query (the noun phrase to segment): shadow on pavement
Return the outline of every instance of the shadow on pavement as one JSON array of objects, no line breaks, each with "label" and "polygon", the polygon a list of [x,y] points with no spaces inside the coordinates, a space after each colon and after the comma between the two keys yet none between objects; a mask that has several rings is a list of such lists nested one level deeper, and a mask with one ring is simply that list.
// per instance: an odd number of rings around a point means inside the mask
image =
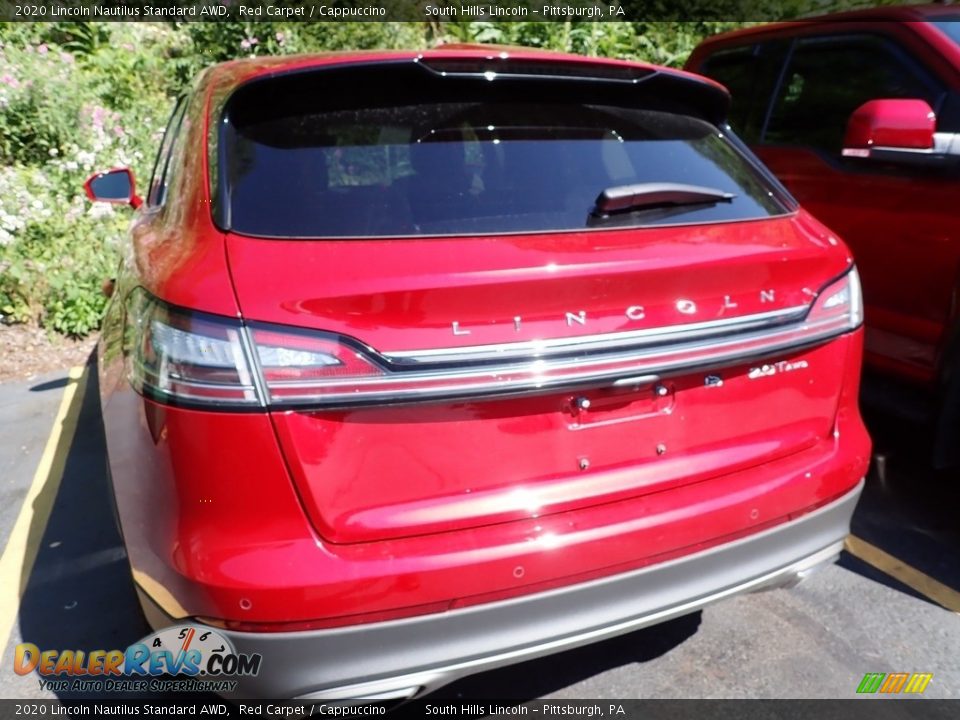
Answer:
[{"label": "shadow on pavement", "polygon": [[[35,518],[28,542],[38,546],[36,561],[30,576],[21,578],[21,586],[25,585],[19,613],[20,637],[42,649],[95,650],[123,649],[149,633],[137,602],[125,554],[115,522],[107,469],[99,401],[95,361],[92,357],[88,365],[88,377],[75,435],[66,453],[63,476],[58,489],[46,488],[35,501],[35,507],[46,507],[52,500],[52,511],[44,528],[42,515]],[[55,693],[62,699],[91,698],[89,693],[63,691]],[[131,697],[118,694],[109,697]]]},{"label": "shadow on pavement", "polygon": [[442,688],[429,696],[431,700],[454,699],[489,699],[527,701],[547,695],[614,668],[651,661],[665,654],[694,635],[700,626],[702,613],[699,611],[673,620],[594,644],[465,678]]},{"label": "shadow on pavement", "polygon": [[30,387],[30,392],[42,392],[65,387],[69,381],[68,377],[58,378],[58,379],[36,384]]},{"label": "shadow on pavement", "polygon": [[[863,495],[852,520],[852,533],[948,587],[960,592],[960,495],[960,469],[936,471],[931,466],[931,445],[927,423],[918,419],[916,408],[902,400],[900,387],[888,384],[873,384],[869,401],[861,400],[864,418],[874,443],[874,457]],[[932,601],[859,559],[844,552],[840,565],[910,595]],[[894,405],[904,405],[905,413],[896,412]],[[886,400],[876,397],[877,392],[888,393]]]}]

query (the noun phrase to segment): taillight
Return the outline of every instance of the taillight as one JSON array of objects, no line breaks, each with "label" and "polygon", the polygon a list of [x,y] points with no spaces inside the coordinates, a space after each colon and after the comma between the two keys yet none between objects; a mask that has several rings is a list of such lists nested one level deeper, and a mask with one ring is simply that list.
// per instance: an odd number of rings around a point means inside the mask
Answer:
[{"label": "taillight", "polygon": [[253,325],[252,336],[266,392],[271,404],[314,398],[321,399],[330,395],[353,394],[355,383],[384,376],[385,372],[362,348],[352,347],[334,336],[317,333],[300,332]]},{"label": "taillight", "polygon": [[157,300],[138,287],[129,297],[127,308],[127,341],[128,373],[131,384],[139,391],[155,399],[174,404],[197,404],[217,406],[261,406],[262,402],[249,360],[249,351],[244,329],[239,322],[215,316],[176,310]]},{"label": "taillight", "polygon": [[383,354],[351,338],[331,333],[244,321],[173,308],[138,289],[129,296],[127,345],[130,382],[141,394],[169,404],[244,409],[297,407],[328,408],[515,395],[586,386],[653,383],[662,375],[737,363],[828,340],[860,326],[864,318],[859,278],[854,268],[818,293],[812,305],[738,318],[588,338],[455,349],[452,354],[442,349],[415,353]]},{"label": "taillight", "polygon": [[841,332],[859,327],[863,321],[863,302],[860,281],[857,271],[854,267],[842,277],[819,292],[806,318],[807,325],[812,329],[827,332]]}]

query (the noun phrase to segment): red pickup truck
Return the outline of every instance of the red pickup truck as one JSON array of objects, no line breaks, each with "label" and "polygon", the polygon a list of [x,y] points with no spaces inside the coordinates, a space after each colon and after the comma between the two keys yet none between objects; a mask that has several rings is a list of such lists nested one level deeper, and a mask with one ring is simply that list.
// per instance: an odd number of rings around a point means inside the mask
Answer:
[{"label": "red pickup truck", "polygon": [[729,124],[811,213],[840,235],[853,251],[864,282],[866,334],[865,359],[881,375],[898,378],[921,390],[935,410],[935,463],[941,465],[956,463],[960,449],[960,382],[956,370],[960,357],[960,213],[955,205],[960,197],[960,7],[929,5],[875,9],[823,16],[807,21],[767,25],[710,37],[694,50],[685,67],[724,83],[734,95]]}]

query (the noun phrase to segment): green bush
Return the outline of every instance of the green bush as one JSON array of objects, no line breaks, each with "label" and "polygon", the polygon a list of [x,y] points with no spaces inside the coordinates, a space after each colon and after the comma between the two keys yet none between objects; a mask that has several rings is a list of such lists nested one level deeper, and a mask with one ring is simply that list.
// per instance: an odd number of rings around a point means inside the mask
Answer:
[{"label": "green bush", "polygon": [[97,329],[105,301],[99,289],[103,279],[115,274],[118,244],[130,214],[101,204],[91,205],[82,193],[83,180],[93,172],[115,166],[128,166],[144,178],[169,104],[169,83],[157,82],[165,50],[176,39],[163,27],[118,24],[96,29],[93,38],[106,34],[104,42],[80,44],[55,26],[3,27],[0,50],[0,316],[4,322],[36,321],[59,332],[79,337]]}]

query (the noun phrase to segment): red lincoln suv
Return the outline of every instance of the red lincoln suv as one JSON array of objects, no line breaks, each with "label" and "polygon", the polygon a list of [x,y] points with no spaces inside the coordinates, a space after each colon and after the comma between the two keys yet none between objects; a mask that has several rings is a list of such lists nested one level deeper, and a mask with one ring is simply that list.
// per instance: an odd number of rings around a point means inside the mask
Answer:
[{"label": "red lincoln suv", "polygon": [[259,675],[241,678],[237,696],[324,698],[410,697],[472,672],[584,644],[687,613],[732,594],[792,584],[839,554],[867,467],[870,444],[857,410],[863,310],[858,276],[847,247],[796,203],[725,125],[729,96],[721,86],[696,75],[640,64],[511,49],[450,47],[428,52],[375,52],[235,61],[208,69],[175,108],[142,202],[128,170],[112,170],[87,181],[91,198],[138,207],[99,345],[100,389],[115,499],[134,578],[147,619],[156,629],[183,622],[214,628],[242,652],[262,654]]},{"label": "red lincoln suv", "polygon": [[734,93],[730,124],[809,211],[848,241],[864,279],[867,364],[881,376],[901,381],[881,398],[920,411],[926,412],[934,445],[933,461],[940,467],[960,463],[960,239],[960,217],[954,204],[960,196],[960,7],[940,5],[878,8],[819,17],[805,21],[760,26],[710,38],[696,48],[686,65],[723,83]]}]

